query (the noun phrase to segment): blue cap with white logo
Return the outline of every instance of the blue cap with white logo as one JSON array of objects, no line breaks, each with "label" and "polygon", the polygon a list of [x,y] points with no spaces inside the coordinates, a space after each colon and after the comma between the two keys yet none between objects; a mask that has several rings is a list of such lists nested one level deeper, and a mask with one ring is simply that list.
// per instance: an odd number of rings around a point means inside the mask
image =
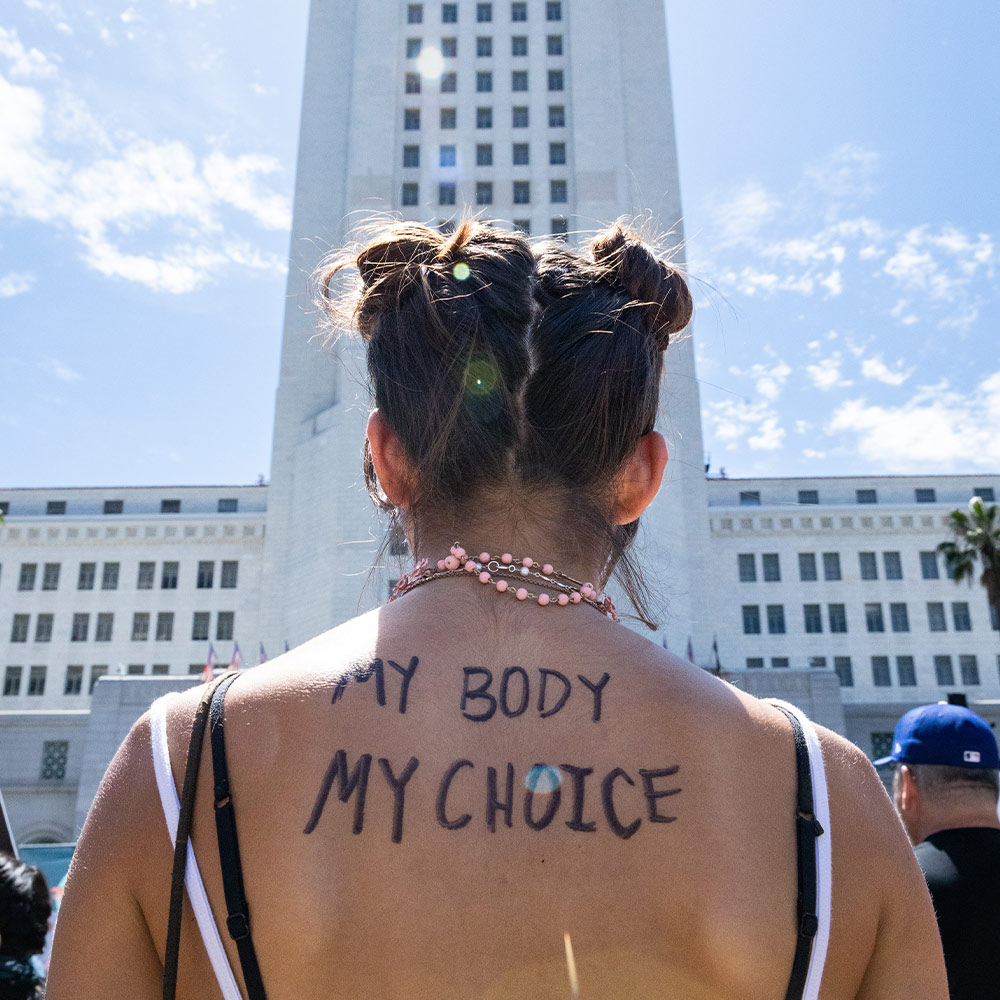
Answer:
[{"label": "blue cap with white logo", "polygon": [[977,714],[965,707],[943,703],[938,703],[914,708],[902,716],[895,728],[892,753],[873,762],[876,767],[891,763],[905,763],[989,769],[1000,769],[1000,755],[995,737],[988,723]]}]

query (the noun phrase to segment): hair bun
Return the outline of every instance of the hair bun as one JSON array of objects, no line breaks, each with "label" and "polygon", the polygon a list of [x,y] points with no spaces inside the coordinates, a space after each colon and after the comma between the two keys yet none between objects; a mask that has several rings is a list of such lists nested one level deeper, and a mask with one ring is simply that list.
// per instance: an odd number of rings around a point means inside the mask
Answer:
[{"label": "hair bun", "polygon": [[634,305],[641,309],[644,321],[659,350],[666,350],[671,334],[681,331],[690,321],[694,309],[690,292],[683,276],[666,262],[658,259],[637,234],[616,223],[592,242],[591,250],[595,263],[606,270],[610,279],[624,290]]}]

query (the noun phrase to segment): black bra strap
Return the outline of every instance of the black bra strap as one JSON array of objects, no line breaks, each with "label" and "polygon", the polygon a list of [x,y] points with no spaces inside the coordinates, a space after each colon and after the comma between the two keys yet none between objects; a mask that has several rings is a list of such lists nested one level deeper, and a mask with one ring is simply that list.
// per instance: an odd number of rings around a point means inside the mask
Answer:
[{"label": "black bra strap", "polygon": [[233,800],[230,787],[224,744],[224,701],[227,690],[239,674],[234,673],[223,680],[214,693],[210,713],[210,732],[214,785],[214,805],[222,876],[227,909],[227,926],[230,936],[236,943],[249,1000],[267,1000],[251,935],[249,907],[247,902],[240,859]]},{"label": "black bra strap", "polygon": [[796,716],[782,706],[775,704],[789,719],[793,727],[797,774],[796,829],[798,873],[797,916],[798,935],[792,970],[785,1000],[801,1000],[804,992],[814,938],[818,929],[817,902],[818,894],[815,840],[824,832],[814,813],[814,801],[808,747],[803,727]]}]

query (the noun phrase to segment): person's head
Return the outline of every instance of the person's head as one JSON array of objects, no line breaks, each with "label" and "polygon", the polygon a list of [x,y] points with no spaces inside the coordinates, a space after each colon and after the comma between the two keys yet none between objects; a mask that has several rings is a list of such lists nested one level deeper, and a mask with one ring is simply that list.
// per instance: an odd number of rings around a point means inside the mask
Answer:
[{"label": "person's head", "polygon": [[44,948],[51,908],[49,891],[45,878],[39,869],[5,854],[0,854],[0,954],[24,958],[40,953]]},{"label": "person's head", "polygon": [[[356,323],[367,346],[368,367],[376,410],[369,422],[364,458],[366,483],[375,502],[401,519],[419,557],[458,540],[471,546],[545,545],[538,554],[596,568],[603,583],[614,570],[640,614],[646,613],[641,579],[627,554],[640,515],[658,490],[667,456],[663,438],[654,432],[664,353],[671,335],[688,324],[693,306],[680,273],[659,259],[633,234],[618,224],[596,238],[586,258],[557,243],[534,251],[522,235],[467,220],[448,236],[414,223],[399,224],[352,256],[364,285],[356,309]],[[328,304],[337,309],[330,282],[345,263],[342,259],[319,273]]]},{"label": "person's head", "polygon": [[962,706],[940,703],[916,708],[906,713],[895,727],[892,754],[875,762],[876,766],[893,763],[893,796],[896,807],[912,842],[919,843],[938,830],[967,826],[998,825],[997,807],[1000,790],[1000,758],[995,737],[988,723],[975,713]]}]

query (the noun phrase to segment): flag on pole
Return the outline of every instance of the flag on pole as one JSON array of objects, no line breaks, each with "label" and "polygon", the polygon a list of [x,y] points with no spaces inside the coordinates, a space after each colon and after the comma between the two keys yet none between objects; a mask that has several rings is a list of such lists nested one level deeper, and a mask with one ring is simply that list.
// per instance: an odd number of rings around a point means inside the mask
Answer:
[{"label": "flag on pole", "polygon": [[229,670],[241,670],[242,658],[241,654],[238,643],[234,643],[234,648],[231,660],[229,666]]},{"label": "flag on pole", "polygon": [[668,650],[666,635],[664,634],[661,638],[661,642],[663,650]]},{"label": "flag on pole", "polygon": [[213,678],[217,660],[213,645],[210,643],[208,656],[206,664],[202,674],[202,683],[210,682]]},{"label": "flag on pole", "polygon": [[288,641],[286,640],[288,639],[284,640],[284,651],[285,653],[289,652],[290,647]]},{"label": "flag on pole", "polygon": [[258,665],[265,663],[268,659],[265,648],[262,642],[259,642],[259,658]]},{"label": "flag on pole", "polygon": [[686,649],[686,655],[688,660],[693,663],[695,662],[694,655],[693,647],[691,637],[689,636]]},{"label": "flag on pole", "polygon": [[712,650],[714,657],[714,668],[717,673],[721,672],[721,661],[720,661],[717,643],[717,636],[713,636]]}]

